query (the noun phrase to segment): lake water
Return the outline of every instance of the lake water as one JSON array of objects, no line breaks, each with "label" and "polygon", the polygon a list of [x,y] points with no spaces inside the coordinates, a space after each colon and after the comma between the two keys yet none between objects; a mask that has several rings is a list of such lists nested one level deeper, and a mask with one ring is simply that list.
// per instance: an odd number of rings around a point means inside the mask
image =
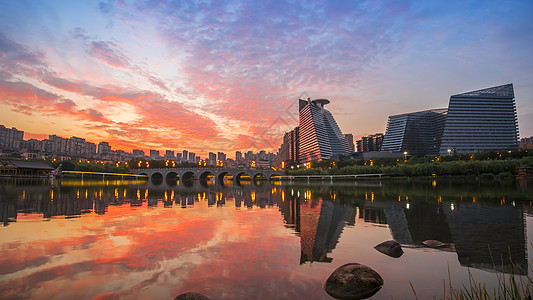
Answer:
[{"label": "lake water", "polygon": [[[332,299],[322,288],[323,283],[337,267],[350,262],[362,263],[376,270],[384,280],[384,286],[371,299],[415,299],[414,289],[419,299],[442,298],[450,278],[454,287],[468,286],[469,276],[476,282],[485,283],[490,292],[498,283],[498,276],[531,273],[533,230],[533,185],[517,181],[472,183],[432,180],[419,182],[393,181],[365,181],[331,184],[324,182],[294,184],[282,183],[249,183],[223,186],[203,185],[198,182],[153,184],[140,181],[65,180],[58,181],[2,180],[0,184],[0,278],[0,299],[172,299],[178,294],[189,291],[199,292],[213,299]],[[393,258],[374,250],[375,245],[392,238],[401,243],[405,253],[400,258]],[[440,240],[448,245],[440,249],[424,248],[422,242],[429,239]]]}]

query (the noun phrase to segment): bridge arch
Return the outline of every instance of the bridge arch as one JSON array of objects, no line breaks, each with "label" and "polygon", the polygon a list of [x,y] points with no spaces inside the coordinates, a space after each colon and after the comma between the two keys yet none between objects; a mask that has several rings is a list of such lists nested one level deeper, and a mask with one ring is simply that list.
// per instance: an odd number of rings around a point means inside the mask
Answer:
[{"label": "bridge arch", "polygon": [[272,173],[268,178],[269,181],[271,181],[276,178],[280,177],[283,175],[276,173]]},{"label": "bridge arch", "polygon": [[250,178],[250,180],[253,180],[253,177],[247,172],[241,171],[239,172],[234,173],[236,174],[231,174],[233,175],[234,183],[239,184],[241,184],[241,180],[243,179],[243,176],[246,176]]},{"label": "bridge arch", "polygon": [[168,186],[176,186],[179,179],[179,177],[178,173],[174,172],[175,171],[171,171],[167,173],[165,177],[165,181]]},{"label": "bridge arch", "polygon": [[180,178],[180,180],[186,181],[189,180],[193,180],[197,179],[195,173],[191,171],[188,171],[184,172]]},{"label": "bridge arch", "polygon": [[254,181],[259,180],[268,180],[268,178],[264,173],[260,172],[257,173],[253,175],[253,179]]},{"label": "bridge arch", "polygon": [[204,186],[207,186],[210,178],[211,177],[215,178],[215,183],[216,181],[216,175],[212,172],[208,170],[200,173],[199,180],[200,184]]},{"label": "bridge arch", "polygon": [[159,185],[163,183],[164,178],[162,173],[158,172],[154,172],[150,178],[150,181],[155,185]]},{"label": "bridge arch", "polygon": [[217,176],[218,180],[222,186],[224,183],[224,179],[226,175],[230,175],[232,178],[232,180],[236,180],[235,179],[232,173],[227,171],[224,171],[220,172]]},{"label": "bridge arch", "polygon": [[178,173],[173,171],[171,171],[167,173],[165,177],[165,180],[169,181],[172,180],[178,180],[179,178]]}]

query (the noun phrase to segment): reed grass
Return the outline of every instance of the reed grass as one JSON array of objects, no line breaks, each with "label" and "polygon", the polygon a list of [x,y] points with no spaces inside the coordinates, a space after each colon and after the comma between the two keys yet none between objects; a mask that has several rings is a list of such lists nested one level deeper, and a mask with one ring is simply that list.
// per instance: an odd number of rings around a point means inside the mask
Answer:
[{"label": "reed grass", "polygon": [[468,285],[463,284],[461,288],[454,288],[452,285],[450,275],[448,281],[448,288],[444,290],[444,300],[487,300],[504,299],[515,300],[532,299],[533,291],[533,278],[530,276],[518,276],[512,273],[507,275],[504,273],[498,274],[498,285],[492,291],[483,283],[476,282],[472,274],[469,269],[469,280]]},{"label": "reed grass", "polygon": [[[447,285],[445,278],[443,281],[443,296],[440,300],[498,300],[502,299],[509,300],[533,300],[533,278],[530,274],[521,276],[515,274],[515,269],[519,274],[522,273],[528,274],[521,267],[517,265],[509,258],[512,267],[511,273],[507,274],[504,272],[503,259],[502,262],[502,272],[497,274],[498,280],[498,285],[492,289],[488,288],[485,283],[477,282],[469,268],[468,272],[469,279],[467,284],[463,283],[461,287],[457,288],[452,285],[452,280],[450,270],[448,265],[448,279]],[[419,299],[411,282],[410,284],[416,300]]]}]

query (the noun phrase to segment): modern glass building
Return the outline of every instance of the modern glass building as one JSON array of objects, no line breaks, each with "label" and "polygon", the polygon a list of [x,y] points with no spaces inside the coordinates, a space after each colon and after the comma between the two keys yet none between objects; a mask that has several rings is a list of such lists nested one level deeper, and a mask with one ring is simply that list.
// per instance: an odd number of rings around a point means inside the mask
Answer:
[{"label": "modern glass building", "polygon": [[381,151],[394,152],[406,152],[410,155],[415,155],[419,156],[430,155],[439,153],[441,138],[443,133],[446,117],[447,109],[443,108],[389,116],[385,136],[384,135]]},{"label": "modern glass building", "polygon": [[308,162],[314,160],[322,160],[332,158],[336,156],[350,154],[350,147],[331,113],[323,107],[331,101],[324,99],[319,99],[313,100],[309,99],[305,100],[299,99],[299,158],[300,162]]},{"label": "modern glass building", "polygon": [[506,150],[517,149],[518,145],[518,126],[513,84],[505,84],[507,85],[498,86],[451,96],[448,109],[448,114],[445,126],[440,149],[440,153],[444,154],[452,152],[457,153],[471,153],[495,150]]}]

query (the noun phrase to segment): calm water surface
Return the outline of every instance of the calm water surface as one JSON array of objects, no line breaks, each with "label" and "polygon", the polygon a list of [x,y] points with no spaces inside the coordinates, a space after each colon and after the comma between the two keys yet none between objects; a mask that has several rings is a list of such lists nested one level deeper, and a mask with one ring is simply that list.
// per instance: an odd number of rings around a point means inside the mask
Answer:
[{"label": "calm water surface", "polygon": [[[372,299],[414,299],[411,282],[419,299],[443,298],[443,281],[451,277],[453,286],[468,285],[469,272],[476,281],[485,283],[491,291],[498,283],[497,275],[513,273],[512,257],[515,273],[531,274],[533,189],[531,184],[516,181],[473,183],[443,181],[401,182],[313,183],[309,184],[249,183],[221,187],[208,184],[171,182],[158,185],[139,181],[40,181],[2,180],[0,184],[0,272],[0,299],[172,299],[178,294],[189,291],[201,292],[213,299],[333,299],[322,290],[322,285],[333,270],[346,263],[357,262],[371,267],[383,277],[385,285]],[[372,249],[377,244],[390,239],[400,241],[405,253],[399,258],[392,258]],[[440,250],[423,247],[422,241],[432,238],[448,244]]]}]

